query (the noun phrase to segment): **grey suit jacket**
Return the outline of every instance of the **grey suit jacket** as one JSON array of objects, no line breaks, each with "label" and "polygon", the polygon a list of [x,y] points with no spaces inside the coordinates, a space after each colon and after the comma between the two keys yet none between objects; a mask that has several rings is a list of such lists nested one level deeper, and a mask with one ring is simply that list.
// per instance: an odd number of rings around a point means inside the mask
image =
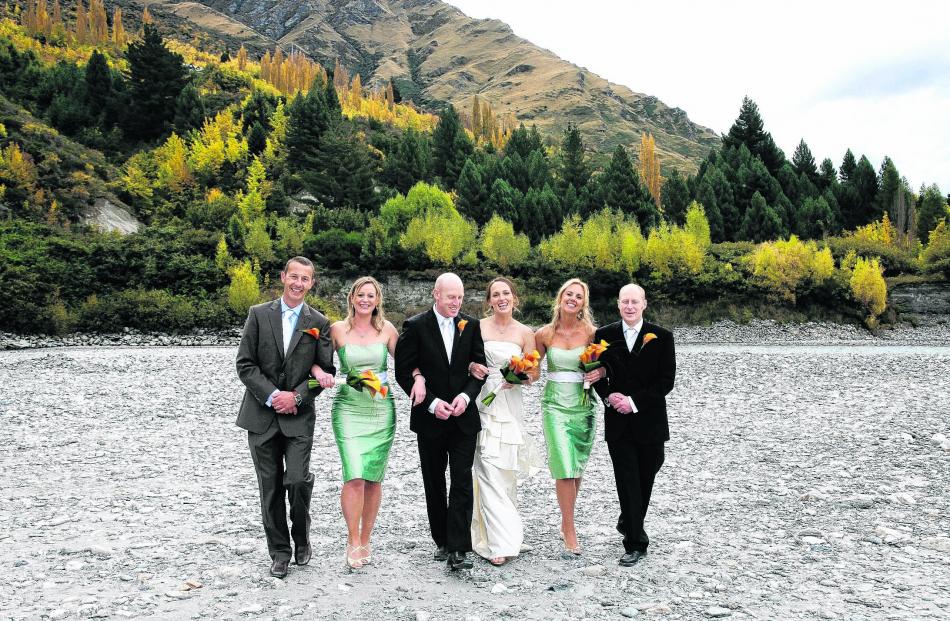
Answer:
[{"label": "grey suit jacket", "polygon": [[[236,359],[237,372],[246,389],[236,423],[240,427],[254,433],[264,433],[276,419],[282,433],[287,437],[313,436],[315,426],[314,399],[323,389],[309,389],[310,367],[315,363],[329,373],[334,373],[329,319],[304,303],[286,355],[283,351],[283,334],[280,299],[250,307]],[[283,391],[296,390],[303,398],[296,415],[277,414],[275,410],[265,404],[275,389]],[[316,339],[302,331],[311,328],[320,329],[320,338]]]}]

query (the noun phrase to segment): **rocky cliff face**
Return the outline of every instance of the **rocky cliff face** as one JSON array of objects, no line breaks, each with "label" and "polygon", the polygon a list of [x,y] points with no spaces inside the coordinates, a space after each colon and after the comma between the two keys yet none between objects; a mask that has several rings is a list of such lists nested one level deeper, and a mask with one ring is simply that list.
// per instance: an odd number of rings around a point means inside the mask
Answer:
[{"label": "rocky cliff face", "polygon": [[557,137],[570,120],[578,124],[588,143],[603,152],[619,144],[638,147],[641,132],[651,132],[656,138],[657,149],[664,166],[691,172],[709,149],[719,143],[717,133],[691,122],[683,110],[667,106],[656,98],[608,81],[515,35],[503,21],[473,19],[440,0],[204,0],[201,4],[151,0],[133,0],[140,3],[148,2],[152,11],[165,11],[233,40],[237,33],[256,46],[268,39],[288,50],[295,46],[331,67],[337,58],[353,73],[360,73],[364,84],[379,85],[393,77],[406,97],[431,106],[447,101],[466,112],[476,94],[490,102],[498,113],[513,113],[519,121],[537,125],[543,133]]}]

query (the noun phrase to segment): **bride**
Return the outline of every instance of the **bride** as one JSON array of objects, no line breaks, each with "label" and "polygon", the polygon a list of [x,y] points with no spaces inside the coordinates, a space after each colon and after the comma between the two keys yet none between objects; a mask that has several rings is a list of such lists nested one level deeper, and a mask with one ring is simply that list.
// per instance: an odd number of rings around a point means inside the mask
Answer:
[{"label": "bride", "polygon": [[[517,481],[540,471],[543,463],[539,453],[525,429],[522,388],[505,382],[498,371],[514,356],[535,351],[535,338],[531,329],[513,318],[513,313],[519,302],[513,282],[500,276],[489,282],[485,304],[488,315],[479,322],[484,340],[487,366],[474,363],[470,365],[470,372],[480,379],[487,375],[488,379],[477,399],[481,423],[473,466],[474,480],[474,508],[471,528],[473,550],[494,565],[501,565],[521,552],[523,540],[523,525],[516,506]],[[487,407],[482,402],[491,391],[497,394]],[[537,369],[529,373],[529,381],[537,380],[538,373]]]}]

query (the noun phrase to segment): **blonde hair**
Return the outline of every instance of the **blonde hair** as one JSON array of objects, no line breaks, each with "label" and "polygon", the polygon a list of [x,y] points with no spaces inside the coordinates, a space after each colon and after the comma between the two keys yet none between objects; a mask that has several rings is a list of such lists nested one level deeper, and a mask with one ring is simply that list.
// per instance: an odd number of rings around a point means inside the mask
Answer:
[{"label": "blonde hair", "polygon": [[375,290],[377,298],[377,305],[372,314],[371,324],[377,333],[381,333],[385,325],[385,317],[383,307],[383,295],[380,283],[374,278],[370,276],[365,276],[357,279],[353,284],[347,297],[347,312],[345,320],[348,327],[348,331],[354,329],[355,309],[353,299],[360,288],[367,284],[372,284]]},{"label": "blonde hair", "polygon": [[486,289],[485,299],[483,305],[484,316],[487,317],[493,314],[490,303],[491,295],[491,290],[494,284],[498,283],[502,283],[508,286],[512,294],[513,300],[513,311],[517,311],[520,304],[520,299],[518,295],[517,290],[513,282],[508,278],[499,276],[490,281]]},{"label": "blonde hair", "polygon": [[552,309],[552,318],[550,324],[555,330],[561,318],[560,302],[563,295],[566,290],[573,285],[577,285],[582,288],[584,296],[583,303],[577,314],[578,320],[592,331],[596,328],[590,307],[589,294],[589,288],[586,283],[577,278],[571,278],[564,283],[559,289],[554,301]]}]

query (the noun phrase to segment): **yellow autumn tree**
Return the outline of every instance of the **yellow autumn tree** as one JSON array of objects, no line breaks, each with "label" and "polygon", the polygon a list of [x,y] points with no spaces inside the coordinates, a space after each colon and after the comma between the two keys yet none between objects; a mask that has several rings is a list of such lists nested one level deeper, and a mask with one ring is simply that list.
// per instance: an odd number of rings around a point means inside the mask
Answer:
[{"label": "yellow autumn tree", "polygon": [[868,259],[858,258],[850,279],[850,286],[853,297],[864,307],[869,314],[867,322],[870,327],[876,325],[877,317],[886,309],[887,287],[883,275],[883,271],[877,258]]},{"label": "yellow autumn tree", "polygon": [[243,261],[230,270],[230,281],[227,291],[228,304],[234,312],[241,316],[245,315],[250,307],[258,302],[260,297],[260,290],[257,278],[249,261]]},{"label": "yellow autumn tree", "polygon": [[187,146],[182,138],[173,132],[163,145],[157,148],[154,153],[158,180],[159,184],[176,192],[193,181],[192,171],[189,165],[189,155]]},{"label": "yellow autumn tree", "polygon": [[247,52],[246,47],[242,44],[238,51],[236,58],[238,69],[242,71],[246,70],[248,63],[248,56]]},{"label": "yellow autumn tree", "polygon": [[243,133],[242,122],[240,118],[236,119],[229,111],[223,110],[212,118],[206,118],[200,132],[194,136],[191,142],[191,149],[189,162],[196,173],[204,177],[210,177],[218,174],[225,163],[238,164],[242,163],[247,157],[249,150],[247,141]]},{"label": "yellow autumn tree", "polygon": [[125,31],[122,19],[122,11],[120,7],[115,7],[113,15],[113,19],[112,42],[115,47],[120,50],[124,48],[128,42],[128,37]]},{"label": "yellow autumn tree", "polygon": [[507,270],[510,266],[522,264],[530,252],[530,241],[525,234],[516,234],[511,223],[495,214],[483,228],[481,239],[481,252],[489,260],[503,270]]},{"label": "yellow autumn tree", "polygon": [[564,220],[561,231],[539,243],[539,252],[544,263],[559,267],[588,267],[631,274],[639,269],[645,242],[636,220],[616,211],[606,209],[594,214],[583,223],[576,214]]},{"label": "yellow autumn tree", "polygon": [[662,178],[660,172],[660,164],[656,152],[655,140],[652,134],[641,133],[641,144],[639,158],[639,172],[641,180],[650,193],[656,204],[658,209],[662,209],[661,204],[661,196]]},{"label": "yellow autumn tree", "polygon": [[807,282],[820,284],[832,276],[834,269],[834,263],[830,250],[826,247],[819,250],[815,241],[803,242],[793,235],[787,240],[779,240],[760,244],[747,260],[751,265],[754,280],[775,296],[794,303],[799,286]]}]

